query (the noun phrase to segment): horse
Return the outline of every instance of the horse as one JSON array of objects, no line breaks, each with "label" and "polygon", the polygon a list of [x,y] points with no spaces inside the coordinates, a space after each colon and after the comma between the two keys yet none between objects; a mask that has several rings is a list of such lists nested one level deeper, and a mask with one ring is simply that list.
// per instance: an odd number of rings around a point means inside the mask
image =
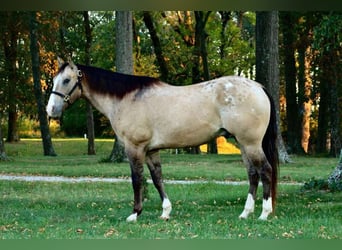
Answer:
[{"label": "horse", "polygon": [[71,105],[79,98],[85,98],[98,110],[108,118],[119,141],[123,144],[129,161],[134,198],[133,212],[126,218],[128,222],[136,221],[143,208],[142,200],[143,190],[143,167],[147,164],[153,183],[159,194],[162,202],[162,213],[160,218],[168,221],[172,209],[172,205],[164,188],[159,150],[169,148],[179,148],[189,146],[198,146],[220,136],[233,135],[240,146],[243,161],[246,166],[249,183],[249,188],[244,208],[238,218],[245,219],[254,211],[257,190],[260,178],[263,186],[262,211],[259,220],[266,220],[275,209],[278,168],[278,153],[276,144],[277,132],[276,114],[274,102],[269,94],[261,84],[249,79],[238,76],[225,76],[208,81],[185,86],[174,86],[161,81],[153,77],[122,74],[99,68],[74,63],[70,60],[66,61],[58,59],[58,71],[53,80],[53,88],[46,109],[48,116],[52,118],[58,118],[67,107]]}]

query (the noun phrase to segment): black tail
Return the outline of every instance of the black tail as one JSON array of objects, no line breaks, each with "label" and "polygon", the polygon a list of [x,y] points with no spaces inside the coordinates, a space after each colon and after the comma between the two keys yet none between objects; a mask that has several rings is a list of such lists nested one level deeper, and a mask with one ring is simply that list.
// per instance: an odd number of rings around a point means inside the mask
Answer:
[{"label": "black tail", "polygon": [[266,132],[263,139],[262,146],[267,159],[272,168],[272,174],[271,191],[272,201],[273,213],[275,210],[275,208],[277,193],[278,169],[279,161],[278,157],[277,138],[278,127],[277,126],[276,111],[274,102],[272,98],[265,88],[264,90],[267,95],[269,99],[271,108],[270,119]]}]

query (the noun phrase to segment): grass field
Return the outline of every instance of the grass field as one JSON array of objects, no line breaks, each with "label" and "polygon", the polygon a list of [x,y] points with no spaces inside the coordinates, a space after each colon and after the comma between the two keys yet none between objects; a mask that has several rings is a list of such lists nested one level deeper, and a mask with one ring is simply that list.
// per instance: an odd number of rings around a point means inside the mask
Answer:
[{"label": "grass field", "polygon": [[[200,155],[172,154],[168,151],[162,151],[164,178],[182,180],[209,180],[207,184],[178,185],[167,184],[166,189],[174,206],[169,222],[162,221],[158,218],[161,213],[161,203],[157,193],[152,185],[148,185],[148,198],[144,204],[144,210],[137,223],[128,223],[124,220],[131,213],[133,196],[131,183],[63,183],[0,181],[0,239],[40,238],[47,239],[158,239],[324,239],[342,239],[342,192],[316,191],[303,191],[300,185],[288,185],[280,184],[276,215],[265,222],[256,220],[261,211],[261,199],[257,201],[255,214],[246,220],[239,220],[238,215],[242,212],[248,188],[247,185],[235,186],[214,184],[209,181],[216,180],[246,180],[247,176],[239,155]],[[114,164],[101,162],[109,153],[114,143],[110,140],[96,140],[97,156],[86,156],[87,141],[82,139],[53,141],[58,157],[43,157],[41,141],[23,140],[17,144],[6,144],[6,151],[12,160],[8,162],[0,162],[0,174],[21,175],[35,175],[81,177],[79,176],[130,178],[128,163]],[[336,165],[338,159],[330,158],[294,157],[294,163],[280,166],[280,183],[304,183],[313,178],[327,178]]]}]

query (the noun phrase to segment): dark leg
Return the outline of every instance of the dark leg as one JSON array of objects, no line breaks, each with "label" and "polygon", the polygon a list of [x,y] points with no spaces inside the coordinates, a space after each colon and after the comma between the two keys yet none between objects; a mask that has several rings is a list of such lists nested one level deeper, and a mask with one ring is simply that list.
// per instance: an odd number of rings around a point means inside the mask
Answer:
[{"label": "dark leg", "polygon": [[254,212],[255,202],[256,198],[256,194],[260,177],[258,170],[253,162],[244,150],[242,148],[242,154],[243,160],[246,166],[249,180],[249,190],[243,212],[240,214],[239,218],[246,219],[249,215],[250,214]]},{"label": "dark leg", "polygon": [[158,192],[162,200],[165,198],[167,198],[167,196],[164,190],[164,186],[162,180],[162,173],[160,159],[159,152],[157,151],[147,152],[146,162],[148,166],[154,185]]},{"label": "dark leg", "polygon": [[239,217],[240,218],[246,219],[250,213],[254,212],[254,209],[256,197],[256,193],[258,185],[259,179],[261,179],[263,186],[263,199],[262,212],[259,219],[266,220],[268,216],[272,211],[271,185],[271,180],[272,170],[270,165],[266,159],[261,147],[255,146],[249,146],[248,151],[244,149],[242,150],[244,162],[247,166],[250,188],[249,186],[249,191],[245,205],[244,210]]},{"label": "dark leg", "polygon": [[272,169],[265,157],[262,166],[260,176],[261,174],[261,179],[263,186],[263,201],[262,212],[259,218],[259,219],[264,220],[266,220],[268,216],[272,211],[272,206],[271,189],[272,173]]},{"label": "dark leg", "polygon": [[143,169],[144,157],[144,153],[137,150],[127,150],[126,148],[126,153],[130,163],[131,171],[132,184],[134,193],[134,205],[133,212],[127,219],[129,222],[137,220],[137,216],[141,214],[142,210],[142,204],[143,182]]},{"label": "dark leg", "polygon": [[253,164],[250,164],[248,169],[249,185],[249,194],[251,194],[255,201],[256,197],[256,194],[260,178],[260,176],[257,170],[254,166]]},{"label": "dark leg", "polygon": [[150,151],[152,152],[148,152],[146,160],[146,162],[150,171],[151,176],[155,187],[159,193],[160,197],[161,197],[162,203],[163,212],[161,216],[162,219],[169,219],[169,215],[172,209],[171,203],[170,202],[165,192],[163,183],[162,178],[162,173],[160,160],[159,151]]}]

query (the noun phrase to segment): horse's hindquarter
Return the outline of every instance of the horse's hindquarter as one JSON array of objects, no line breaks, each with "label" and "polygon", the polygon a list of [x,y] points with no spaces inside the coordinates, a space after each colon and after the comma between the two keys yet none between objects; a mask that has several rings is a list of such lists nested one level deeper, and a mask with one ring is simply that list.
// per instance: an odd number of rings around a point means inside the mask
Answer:
[{"label": "horse's hindquarter", "polygon": [[242,77],[232,76],[221,78],[222,82],[217,89],[217,102],[220,103],[220,114],[225,128],[239,140],[241,144],[249,143],[253,140],[257,142],[261,141],[264,135],[268,125],[270,116],[270,103],[268,98],[261,85],[254,81]]}]

